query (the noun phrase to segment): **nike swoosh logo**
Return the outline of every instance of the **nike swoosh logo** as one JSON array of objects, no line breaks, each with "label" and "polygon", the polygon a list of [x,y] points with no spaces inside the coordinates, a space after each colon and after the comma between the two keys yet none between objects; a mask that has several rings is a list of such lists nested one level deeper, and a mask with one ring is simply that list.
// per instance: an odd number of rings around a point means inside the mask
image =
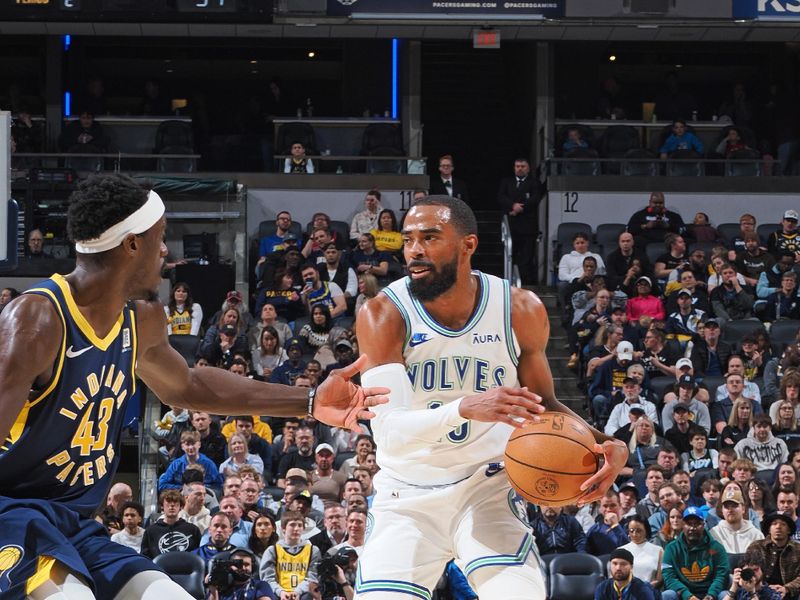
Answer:
[{"label": "nike swoosh logo", "polygon": [[93,346],[89,346],[80,350],[76,351],[73,350],[72,344],[66,351],[66,358],[75,358],[79,356],[92,349]]},{"label": "nike swoosh logo", "polygon": [[431,338],[424,334],[417,336],[418,335],[413,336],[409,343],[409,347],[414,347],[430,340]]}]

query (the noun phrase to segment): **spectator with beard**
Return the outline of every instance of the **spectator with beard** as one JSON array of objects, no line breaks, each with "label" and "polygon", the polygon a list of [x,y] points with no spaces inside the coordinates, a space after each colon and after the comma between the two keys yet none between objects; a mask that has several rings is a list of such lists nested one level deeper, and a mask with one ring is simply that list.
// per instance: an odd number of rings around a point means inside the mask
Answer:
[{"label": "spectator with beard", "polygon": [[760,240],[757,233],[753,232],[748,232],[743,235],[744,249],[736,253],[735,263],[739,272],[744,276],[747,285],[755,288],[762,273],[772,268],[775,264],[776,260],[774,256],[761,247]]},{"label": "spectator with beard", "polygon": [[304,472],[312,471],[315,465],[315,461],[313,449],[315,444],[315,437],[311,428],[304,424],[302,424],[295,434],[296,444],[296,448],[291,450],[281,458],[276,476],[277,476],[277,485],[282,488],[286,486],[286,480],[289,476],[289,469],[300,469]]},{"label": "spectator with beard", "polygon": [[687,246],[685,240],[681,235],[673,234],[668,234],[665,238],[666,253],[659,256],[656,260],[654,267],[654,273],[657,279],[661,281],[666,281],[674,275],[673,279],[677,279],[677,274],[689,265],[686,254]]},{"label": "spectator with beard", "polygon": [[544,506],[533,520],[531,526],[540,555],[572,553],[576,552],[583,553],[586,549],[586,537],[580,524],[574,517],[564,513],[562,507]]},{"label": "spectator with beard", "polygon": [[201,535],[198,528],[179,517],[180,511],[184,504],[184,500],[179,491],[170,489],[162,492],[159,496],[159,503],[162,509],[162,515],[152,524],[146,528],[142,541],[141,554],[150,558],[154,558],[161,554],[176,551],[191,551],[197,549],[201,542]]},{"label": "spectator with beard", "polygon": [[630,291],[638,277],[647,273],[649,265],[646,254],[635,248],[633,235],[627,231],[621,233],[618,238],[618,247],[606,257],[605,262],[609,288],[613,290],[621,289]]},{"label": "spectator with beard", "polygon": [[764,535],[746,518],[747,505],[738,486],[727,486],[720,500],[722,508],[722,514],[723,520],[708,531],[711,537],[720,543],[728,553],[740,554],[744,553],[752,542],[763,539]]},{"label": "spectator with beard", "polygon": [[338,470],[334,470],[333,466],[336,455],[333,448],[329,443],[318,444],[315,450],[315,468],[311,475],[312,484],[311,491],[324,500],[332,501],[336,501],[340,500],[342,488],[347,478],[344,473]]},{"label": "spectator with beard", "polygon": [[635,576],[633,572],[634,558],[629,550],[622,548],[617,548],[611,552],[608,567],[610,577],[599,584],[594,595],[594,600],[618,600],[622,598],[634,598],[638,600],[655,600],[661,596],[650,583]]},{"label": "spectator with beard", "polygon": [[667,233],[682,234],[685,229],[683,221],[679,214],[665,209],[665,195],[661,192],[652,192],[650,196],[649,205],[645,208],[633,214],[628,222],[627,229],[634,237],[636,246],[643,249],[648,243],[664,243]]}]

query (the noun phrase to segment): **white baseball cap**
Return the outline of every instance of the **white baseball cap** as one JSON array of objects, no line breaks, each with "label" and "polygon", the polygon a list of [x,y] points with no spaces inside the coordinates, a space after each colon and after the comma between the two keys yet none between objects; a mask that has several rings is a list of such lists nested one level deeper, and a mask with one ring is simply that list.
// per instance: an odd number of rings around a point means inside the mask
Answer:
[{"label": "white baseball cap", "polygon": [[630,342],[626,341],[622,341],[616,346],[617,358],[620,360],[633,360],[633,346]]},{"label": "white baseball cap", "polygon": [[678,371],[682,368],[687,367],[693,369],[693,365],[690,359],[688,358],[682,358],[677,361],[675,366]]}]

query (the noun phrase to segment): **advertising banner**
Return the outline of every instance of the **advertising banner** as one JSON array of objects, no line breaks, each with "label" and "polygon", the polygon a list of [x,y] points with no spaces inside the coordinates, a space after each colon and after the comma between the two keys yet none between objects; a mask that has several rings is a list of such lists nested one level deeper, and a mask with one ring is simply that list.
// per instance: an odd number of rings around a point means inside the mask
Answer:
[{"label": "advertising banner", "polygon": [[402,18],[406,15],[410,18],[430,18],[467,17],[478,15],[500,19],[524,17],[533,18],[555,18],[564,16],[564,7],[567,0],[536,0],[520,1],[488,0],[480,1],[458,0],[328,0],[328,16],[355,16],[379,18]]}]

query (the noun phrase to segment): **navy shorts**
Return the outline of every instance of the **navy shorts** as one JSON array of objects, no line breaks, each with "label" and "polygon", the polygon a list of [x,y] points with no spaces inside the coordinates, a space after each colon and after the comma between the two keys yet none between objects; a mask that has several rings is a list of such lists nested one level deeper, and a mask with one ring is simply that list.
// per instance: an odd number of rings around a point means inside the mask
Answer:
[{"label": "navy shorts", "polygon": [[112,600],[128,580],[139,572],[160,569],[148,558],[141,556],[131,549],[111,541],[105,528],[95,520],[85,518],[69,508],[54,502],[41,500],[15,499],[0,496],[0,600],[25,600],[27,581],[48,567],[47,557],[58,560],[87,581],[98,599]]}]

